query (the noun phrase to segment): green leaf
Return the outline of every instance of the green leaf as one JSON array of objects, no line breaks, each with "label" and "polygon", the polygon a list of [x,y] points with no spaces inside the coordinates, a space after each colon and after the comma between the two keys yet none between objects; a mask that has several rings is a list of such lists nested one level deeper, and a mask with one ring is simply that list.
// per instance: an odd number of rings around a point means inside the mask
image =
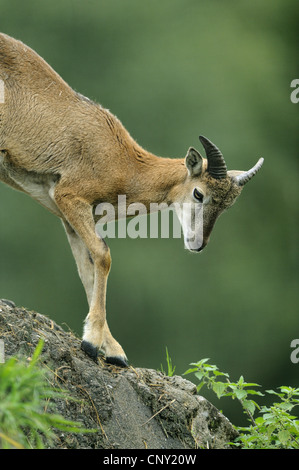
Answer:
[{"label": "green leaf", "polygon": [[228,377],[230,376],[226,373],[221,372],[217,370],[215,370],[214,373],[215,376],[224,376]]},{"label": "green leaf", "polygon": [[261,392],[253,390],[246,390],[247,394],[254,395],[263,396],[265,395]]},{"label": "green leaf", "polygon": [[185,375],[196,372],[198,370],[197,366],[196,368],[191,368],[186,371],[185,371],[183,375]]},{"label": "green leaf", "polygon": [[242,376],[240,376],[238,383],[238,385],[243,385],[244,381],[244,377]]},{"label": "green leaf", "polygon": [[244,409],[248,411],[253,415],[256,407],[255,403],[251,400],[243,400],[242,404],[243,404]]},{"label": "green leaf", "polygon": [[276,392],[273,390],[266,390],[266,393],[275,395],[281,397],[283,397],[283,394],[281,393]]},{"label": "green leaf", "polygon": [[199,371],[194,374],[198,380],[201,380],[204,375],[204,373],[200,371]]},{"label": "green leaf", "polygon": [[256,383],[246,383],[246,381],[244,385],[247,387],[249,386],[258,387],[262,386]]},{"label": "green leaf", "polygon": [[293,403],[284,402],[282,403],[277,404],[277,406],[280,410],[281,409],[285,411],[289,411],[293,409],[292,408],[296,405],[291,404]]},{"label": "green leaf", "polygon": [[228,385],[222,382],[215,382],[213,385],[213,390],[216,394],[218,398],[222,398],[221,397],[225,391]]},{"label": "green leaf", "polygon": [[235,390],[235,394],[238,399],[241,400],[245,399],[247,395],[247,392],[244,390]]},{"label": "green leaf", "polygon": [[204,358],[206,359],[203,359],[199,361],[196,363],[191,363],[190,365],[194,366],[199,367],[201,366],[209,360],[209,358]]},{"label": "green leaf", "polygon": [[256,424],[260,426],[264,424],[264,419],[263,417],[259,417],[255,419]]},{"label": "green leaf", "polygon": [[280,441],[283,445],[286,445],[288,441],[290,438],[290,432],[286,430],[283,430],[278,433],[278,437]]},{"label": "green leaf", "polygon": [[280,386],[282,387],[279,387],[282,393],[287,393],[287,394],[291,392],[292,392],[293,388],[284,386]]}]

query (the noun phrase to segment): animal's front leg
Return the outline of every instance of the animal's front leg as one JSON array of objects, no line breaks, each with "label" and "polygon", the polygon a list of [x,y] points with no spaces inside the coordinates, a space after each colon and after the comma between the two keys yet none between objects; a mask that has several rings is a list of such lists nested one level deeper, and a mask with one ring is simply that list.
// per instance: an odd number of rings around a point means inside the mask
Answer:
[{"label": "animal's front leg", "polygon": [[[94,281],[92,295],[89,294],[89,290],[91,275],[85,271],[87,277],[82,276],[83,285],[87,286],[87,296],[91,298],[90,305],[90,311],[85,321],[82,345],[83,350],[94,359],[96,359],[100,348],[105,354],[106,361],[110,363],[123,367],[128,367],[127,359],[122,347],[115,339],[112,335],[108,326],[106,315],[106,295],[107,281],[111,263],[109,248],[106,247],[107,252],[103,255],[100,270],[94,263],[91,256],[85,248],[86,258],[84,261],[82,256],[80,260],[86,266],[88,262],[93,267],[94,277]],[[100,337],[98,332],[101,332]]]},{"label": "animal's front leg", "polygon": [[97,359],[99,349],[103,350],[106,356],[106,361],[123,367],[127,366],[127,358],[121,346],[113,337],[110,332],[106,319],[106,291],[107,281],[111,263],[110,251],[105,242],[96,235],[92,213],[90,205],[77,197],[67,194],[58,187],[55,191],[55,200],[57,204],[67,220],[64,223],[69,241],[78,267],[79,274],[85,289],[90,309],[85,321],[82,348],[85,352],[95,360]]},{"label": "animal's front leg", "polygon": [[90,254],[88,251],[86,246],[76,232],[72,227],[66,220],[62,220],[73,255],[75,259],[77,265],[78,271],[80,278],[85,290],[89,306],[90,306],[92,298],[94,286],[94,264]]}]

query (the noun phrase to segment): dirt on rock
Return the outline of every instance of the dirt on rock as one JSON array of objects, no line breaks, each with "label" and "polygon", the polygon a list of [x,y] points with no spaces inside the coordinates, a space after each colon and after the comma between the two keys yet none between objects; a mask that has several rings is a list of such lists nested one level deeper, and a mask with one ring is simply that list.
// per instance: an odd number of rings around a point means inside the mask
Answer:
[{"label": "dirt on rock", "polygon": [[10,301],[0,300],[0,339],[4,340],[5,358],[15,356],[26,359],[31,357],[40,339],[44,341],[40,365],[48,370],[50,383],[55,387],[63,388],[75,400],[57,399],[55,412],[62,415],[66,419],[82,423],[85,428],[91,429],[97,428],[97,432],[85,434],[56,432],[56,442],[52,448],[75,449],[191,449],[206,448],[211,449],[228,448],[237,434],[232,425],[209,401],[198,395],[194,384],[178,376],[168,377],[155,370],[130,367],[125,369],[110,365],[100,358],[97,365],[81,350],[81,340],[71,332],[67,332],[46,316],[26,309],[17,307]]}]

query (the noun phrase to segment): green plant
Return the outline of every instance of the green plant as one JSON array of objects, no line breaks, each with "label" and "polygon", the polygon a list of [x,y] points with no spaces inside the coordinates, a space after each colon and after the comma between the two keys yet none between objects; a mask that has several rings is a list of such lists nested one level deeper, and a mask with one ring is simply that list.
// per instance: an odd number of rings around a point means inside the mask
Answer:
[{"label": "green plant", "polygon": [[59,429],[68,432],[90,432],[83,429],[80,423],[77,423],[66,420],[60,415],[50,412],[54,407],[53,399],[61,397],[67,398],[65,392],[55,389],[48,383],[45,372],[41,367],[37,367],[38,360],[44,343],[40,341],[28,365],[16,358],[11,358],[5,363],[0,365],[0,448],[44,448],[46,440],[48,446],[53,442],[55,435],[53,428]]},{"label": "green plant", "polygon": [[[264,392],[274,396],[280,400],[275,402],[270,406],[261,406],[252,397],[260,397],[266,395],[255,389],[260,385],[253,383],[246,383],[242,375],[237,382],[231,382],[227,373],[220,372],[216,366],[207,363],[208,359],[204,359],[198,362],[189,365],[193,366],[184,373],[186,374],[194,373],[199,381],[197,388],[198,392],[205,385],[216,393],[218,398],[229,397],[236,400],[240,403],[249,422],[249,426],[245,427],[235,427],[239,433],[239,435],[233,444],[241,447],[245,449],[272,449],[276,448],[291,449],[299,449],[299,422],[298,417],[290,413],[295,407],[299,405],[299,388],[295,388],[284,386],[278,387],[279,391],[267,390]],[[258,411],[259,417],[254,416]]]},{"label": "green plant", "polygon": [[173,376],[176,368],[175,365],[173,368],[172,363],[172,361],[170,357],[168,352],[168,348],[166,346],[166,355],[167,369],[167,373],[165,372],[162,363],[161,366],[161,371],[163,374],[168,376],[171,377]]}]

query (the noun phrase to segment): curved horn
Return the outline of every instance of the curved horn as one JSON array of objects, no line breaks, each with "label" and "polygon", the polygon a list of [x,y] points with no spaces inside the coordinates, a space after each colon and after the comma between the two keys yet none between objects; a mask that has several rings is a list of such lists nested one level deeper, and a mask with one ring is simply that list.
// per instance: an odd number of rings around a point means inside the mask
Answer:
[{"label": "curved horn", "polygon": [[243,186],[244,185],[259,171],[263,164],[264,160],[263,158],[260,158],[256,164],[255,166],[254,166],[249,170],[238,175],[234,177],[234,179],[239,186]]},{"label": "curved horn", "polygon": [[227,169],[225,161],[221,152],[213,143],[203,136],[199,136],[199,139],[203,146],[205,150],[208,163],[208,167],[207,171],[212,177],[218,179],[224,179],[227,175]]}]

